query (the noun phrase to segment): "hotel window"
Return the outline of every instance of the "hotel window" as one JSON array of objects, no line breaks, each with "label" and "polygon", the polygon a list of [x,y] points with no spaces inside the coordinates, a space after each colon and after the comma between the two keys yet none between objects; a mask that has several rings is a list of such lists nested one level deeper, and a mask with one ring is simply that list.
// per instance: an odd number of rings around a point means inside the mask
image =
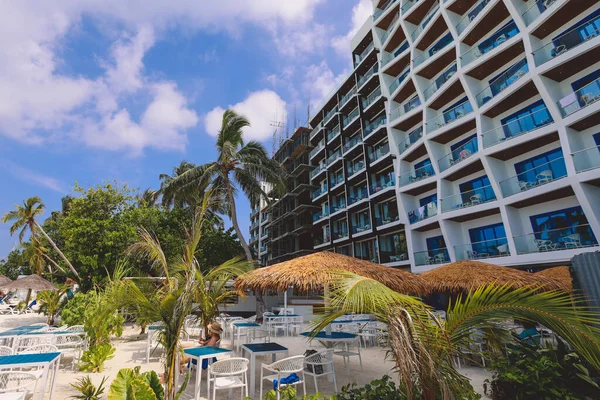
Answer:
[{"label": "hotel window", "polygon": [[469,234],[472,250],[477,253],[478,256],[488,255],[489,256],[499,255],[501,251],[498,250],[498,246],[507,245],[506,233],[502,223],[470,229]]},{"label": "hotel window", "polygon": [[508,138],[521,133],[530,131],[540,126],[553,122],[553,120],[547,109],[543,100],[539,100],[528,106],[506,117],[501,120],[505,136]]},{"label": "hotel window", "polygon": [[580,205],[569,208],[531,216],[530,220],[536,239],[545,240],[550,240],[554,243],[563,243],[566,236],[570,236],[574,234],[579,234],[580,242],[583,245],[591,245],[597,243],[596,239],[588,224],[588,221]]},{"label": "hotel window", "polygon": [[461,193],[463,203],[469,202],[471,201],[471,197],[477,194],[481,194],[482,200],[480,201],[487,201],[495,199],[496,197],[492,188],[488,177],[485,175],[466,182],[459,185],[459,189]]},{"label": "hotel window", "polygon": [[549,170],[551,179],[556,179],[567,175],[566,167],[563,158],[562,150],[560,147],[555,149],[520,162],[516,163],[514,166],[519,177],[519,181],[536,182],[540,174],[546,174]]},{"label": "hotel window", "polygon": [[430,159],[426,159],[422,161],[415,164],[414,167],[416,177],[420,178],[420,177],[432,175],[434,174],[433,168]]},{"label": "hotel window", "polygon": [[443,255],[446,260],[449,260],[449,254],[446,248],[445,241],[442,235],[432,237],[426,239],[427,248],[429,257],[434,257],[439,254]]}]

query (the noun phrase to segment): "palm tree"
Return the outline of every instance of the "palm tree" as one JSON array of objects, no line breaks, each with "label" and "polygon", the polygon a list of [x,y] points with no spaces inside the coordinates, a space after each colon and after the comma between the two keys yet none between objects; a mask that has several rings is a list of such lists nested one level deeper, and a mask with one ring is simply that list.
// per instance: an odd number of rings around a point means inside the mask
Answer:
[{"label": "palm tree", "polygon": [[399,377],[410,398],[435,399],[454,399],[472,390],[469,381],[457,371],[453,361],[465,349],[482,356],[473,338],[473,331],[485,332],[488,345],[497,352],[512,337],[501,322],[514,318],[526,321],[537,322],[551,330],[572,346],[575,351],[600,372],[600,329],[596,325],[599,315],[586,306],[584,300],[563,292],[540,292],[535,287],[515,289],[491,285],[478,288],[459,298],[447,310],[445,320],[438,318],[431,308],[424,304],[420,299],[395,292],[377,281],[348,273],[344,273],[332,283],[328,299],[331,305],[329,313],[316,322],[313,331],[314,335],[327,326],[335,318],[346,313],[369,313],[388,325],[389,343]]},{"label": "palm tree", "polygon": [[82,280],[73,266],[51,238],[47,234],[35,219],[44,212],[44,205],[39,197],[35,196],[26,199],[22,206],[15,205],[16,209],[5,214],[2,220],[3,223],[14,221],[9,230],[11,235],[19,231],[19,241],[23,244],[23,238],[28,228],[32,238],[32,242],[39,244],[37,234],[41,233],[68,266],[70,270],[77,280]]},{"label": "palm tree", "polygon": [[173,190],[175,189],[171,184],[174,180],[188,171],[196,167],[195,164],[182,160],[179,165],[173,168],[172,175],[164,174],[160,174],[159,178],[161,182],[161,187],[159,192],[162,196],[162,205],[167,208],[185,208],[185,206],[197,204],[201,198],[196,188],[188,188],[185,190]]},{"label": "palm tree", "polygon": [[160,192],[149,188],[147,189],[137,195],[139,205],[142,207],[153,207],[157,206],[157,202]]}]

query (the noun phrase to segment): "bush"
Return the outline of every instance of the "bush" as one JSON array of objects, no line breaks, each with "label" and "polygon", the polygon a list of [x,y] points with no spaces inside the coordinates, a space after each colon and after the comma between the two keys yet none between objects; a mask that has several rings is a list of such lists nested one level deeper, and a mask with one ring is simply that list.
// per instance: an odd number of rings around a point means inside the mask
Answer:
[{"label": "bush", "polygon": [[102,372],[104,368],[104,363],[108,360],[114,358],[114,354],[116,350],[110,343],[102,343],[90,348],[84,352],[81,358],[81,361],[78,365],[81,371],[94,373],[98,372]]},{"label": "bush", "polygon": [[120,370],[111,385],[108,394],[108,400],[133,400],[137,399],[152,400],[164,400],[164,391],[159,378],[155,371],[151,371],[140,374],[140,366],[133,369],[124,368]]},{"label": "bush", "polygon": [[380,379],[374,380],[370,383],[362,387],[360,387],[355,383],[342,387],[341,391],[335,395],[336,400],[399,400],[408,399],[408,398],[405,392],[396,386],[389,376],[385,375]]},{"label": "bush", "polygon": [[88,375],[86,377],[78,379],[76,383],[70,385],[81,394],[70,397],[72,398],[82,400],[101,400],[104,392],[104,385],[107,378],[104,376],[99,386],[95,386],[92,382]]},{"label": "bush", "polygon": [[68,300],[66,304],[63,308],[60,315],[61,319],[60,324],[69,326],[76,325],[84,325],[85,321],[85,316],[86,310],[90,308],[96,301],[96,292],[83,293],[79,292],[75,296]]}]

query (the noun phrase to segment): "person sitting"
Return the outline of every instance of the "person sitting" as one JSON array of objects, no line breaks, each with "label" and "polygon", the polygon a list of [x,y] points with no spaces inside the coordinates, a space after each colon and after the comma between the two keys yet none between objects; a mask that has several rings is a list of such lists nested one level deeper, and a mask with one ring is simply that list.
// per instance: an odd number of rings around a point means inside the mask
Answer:
[{"label": "person sitting", "polygon": [[523,328],[524,328],[522,332],[518,335],[521,340],[526,343],[532,345],[539,345],[541,336],[540,333],[536,328],[536,324],[526,321],[522,321]]},{"label": "person sitting", "polygon": [[[223,330],[220,324],[215,322],[209,324],[207,328],[210,335],[205,339],[200,338],[198,342],[200,346],[214,347],[218,347],[221,337]],[[190,357],[183,357],[180,362],[180,372],[182,372],[185,365],[190,366]],[[208,369],[208,359],[204,359],[202,363],[202,369]],[[189,348],[198,347],[190,344],[191,345],[183,345],[182,348]],[[196,360],[191,360],[193,365],[197,364]],[[216,358],[213,358],[212,362],[216,362]]]}]

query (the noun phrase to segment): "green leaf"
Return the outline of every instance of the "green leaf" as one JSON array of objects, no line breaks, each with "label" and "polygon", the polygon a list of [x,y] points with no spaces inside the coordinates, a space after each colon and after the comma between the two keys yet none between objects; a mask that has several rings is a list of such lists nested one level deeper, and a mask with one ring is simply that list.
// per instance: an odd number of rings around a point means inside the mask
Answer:
[{"label": "green leaf", "polygon": [[132,383],[135,378],[135,373],[132,369],[126,368],[120,370],[115,378],[111,384],[107,398],[110,400],[130,400],[130,397],[128,395]]},{"label": "green leaf", "polygon": [[158,400],[162,400],[164,397],[164,390],[162,384],[160,383],[160,379],[158,375],[155,371],[149,371],[141,374],[141,378],[151,387],[155,394]]}]

